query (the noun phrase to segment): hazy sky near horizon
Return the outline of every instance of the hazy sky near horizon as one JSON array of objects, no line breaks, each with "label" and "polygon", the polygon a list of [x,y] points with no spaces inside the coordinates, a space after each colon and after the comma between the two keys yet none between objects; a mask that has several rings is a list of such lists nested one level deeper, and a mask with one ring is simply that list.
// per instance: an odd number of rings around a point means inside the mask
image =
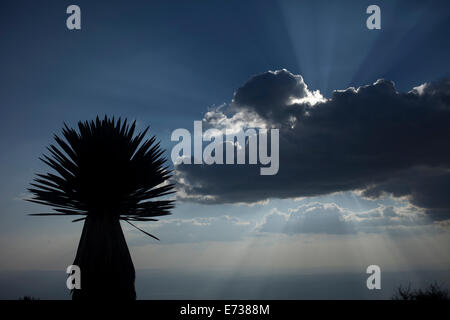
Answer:
[{"label": "hazy sky near horizon", "polygon": [[[172,131],[177,128],[193,129],[193,120],[203,120],[208,111],[221,117],[223,108],[244,106],[235,95],[239,89],[243,98],[254,79],[260,97],[281,101],[280,96],[264,96],[265,92],[272,92],[282,75],[309,92],[319,91],[330,107],[338,106],[342,98],[333,91],[368,86],[367,92],[360,90],[355,97],[374,102],[373,108],[381,113],[390,106],[408,105],[408,92],[428,82],[429,92],[441,93],[448,108],[449,84],[442,80],[450,75],[449,53],[450,5],[444,1],[88,1],[3,1],[0,5],[0,110],[3,122],[0,128],[0,175],[0,271],[63,270],[73,261],[83,225],[62,217],[28,217],[28,213],[43,212],[44,208],[22,201],[28,195],[26,189],[36,173],[48,170],[38,159],[65,121],[70,125],[105,114],[136,119],[140,130],[148,125],[170,155]],[[136,269],[156,269],[176,271],[223,270],[233,273],[252,271],[265,273],[364,272],[368,265],[377,264],[387,271],[450,270],[449,203],[444,198],[449,190],[448,176],[437,170],[448,172],[450,165],[446,141],[449,131],[437,124],[436,129],[442,139],[423,141],[420,125],[405,133],[384,125],[382,117],[371,116],[377,123],[361,124],[374,129],[370,134],[390,136],[379,144],[390,148],[381,161],[387,167],[376,167],[376,173],[363,167],[343,165],[337,160],[335,169],[322,165],[328,158],[295,157],[285,168],[299,168],[297,181],[290,180],[280,160],[280,174],[270,190],[250,176],[242,176],[238,190],[230,190],[240,176],[217,171],[206,175],[193,168],[178,170],[194,182],[211,183],[218,200],[212,203],[203,200],[205,189],[195,188],[195,198],[180,197],[172,214],[158,222],[139,225],[161,238],[158,243],[127,225],[123,226]],[[82,14],[82,30],[69,32],[66,27],[66,7],[71,4],[79,4]],[[365,9],[372,3],[381,6],[382,30],[367,30]],[[290,140],[299,145],[312,145],[318,128],[311,124],[311,131],[292,131]],[[329,140],[319,140],[318,148],[334,150],[329,159],[336,159],[352,145],[337,145]],[[304,177],[310,163],[317,164],[318,171],[332,170],[343,173],[328,180],[317,172]],[[254,108],[263,121],[274,123],[284,117],[267,116],[264,104],[256,101]],[[323,114],[325,121],[350,119],[346,113]],[[433,104],[417,93],[418,111]],[[353,140],[355,148],[374,138],[361,132],[361,141]],[[430,111],[430,119],[447,119],[448,115]],[[426,117],[417,112],[410,121],[415,124]],[[383,95],[395,87],[393,101]],[[351,167],[359,173],[345,180]],[[415,139],[403,144],[403,136],[411,136]],[[284,73],[275,74],[268,72],[284,69]],[[394,82],[376,83],[379,78]],[[431,176],[441,180],[425,180]],[[381,148],[374,153],[385,154]],[[404,149],[395,145],[399,140]]]}]

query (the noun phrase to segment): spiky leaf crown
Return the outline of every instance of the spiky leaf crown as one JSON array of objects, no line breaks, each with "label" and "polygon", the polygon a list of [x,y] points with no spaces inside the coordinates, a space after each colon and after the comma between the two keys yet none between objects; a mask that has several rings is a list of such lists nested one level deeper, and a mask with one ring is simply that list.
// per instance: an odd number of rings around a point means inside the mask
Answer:
[{"label": "spiky leaf crown", "polygon": [[55,212],[34,215],[95,215],[122,219],[128,221],[155,221],[151,217],[167,215],[173,207],[173,200],[150,200],[173,193],[174,184],[166,183],[170,177],[170,170],[165,166],[166,160],[161,149],[154,136],[144,141],[148,127],[142,132],[134,135],[136,123],[128,124],[126,119],[122,122],[120,118],[116,121],[106,117],[102,120],[78,122],[78,132],[65,124],[62,131],[65,141],[55,134],[56,146],[52,144],[47,148],[50,154],[39,158],[58,173],[38,174],[29,190],[34,196],[29,201],[51,206]]}]

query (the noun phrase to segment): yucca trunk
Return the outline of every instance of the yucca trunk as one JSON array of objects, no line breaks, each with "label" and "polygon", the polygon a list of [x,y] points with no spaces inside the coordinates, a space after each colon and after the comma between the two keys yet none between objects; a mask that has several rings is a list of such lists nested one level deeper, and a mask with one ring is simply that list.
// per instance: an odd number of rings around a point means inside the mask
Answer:
[{"label": "yucca trunk", "polygon": [[91,214],[86,217],[74,264],[80,267],[81,273],[81,289],[76,289],[72,291],[72,300],[125,299],[131,300],[136,298],[135,288],[134,284],[135,280],[135,271],[125,238],[118,218],[112,218],[112,216]]}]

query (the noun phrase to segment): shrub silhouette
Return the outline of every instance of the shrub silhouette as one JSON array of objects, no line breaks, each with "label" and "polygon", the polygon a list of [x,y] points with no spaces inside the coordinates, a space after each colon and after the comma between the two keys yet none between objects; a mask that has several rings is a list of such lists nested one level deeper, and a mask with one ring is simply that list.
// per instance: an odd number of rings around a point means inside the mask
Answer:
[{"label": "shrub silhouette", "polygon": [[84,216],[73,221],[85,221],[74,263],[81,268],[81,289],[72,291],[72,299],[135,299],[135,272],[131,257],[120,224],[120,220],[126,221],[151,237],[159,239],[135,226],[132,222],[139,221],[157,221],[154,217],[168,215],[173,207],[173,200],[152,200],[172,193],[174,185],[167,182],[170,176],[163,153],[154,136],[144,141],[148,127],[142,132],[135,135],[135,121],[130,126],[125,119],[122,123],[120,118],[116,121],[105,116],[104,120],[78,122],[78,132],[65,124],[62,132],[65,140],[54,134],[56,146],[52,144],[47,148],[50,154],[39,158],[57,173],[38,174],[29,191],[34,195],[29,201],[54,207],[54,212],[33,215]]},{"label": "shrub silhouette", "polygon": [[406,287],[399,286],[391,299],[396,300],[449,300],[449,294],[448,290],[443,288],[436,283],[433,283],[424,289],[414,289],[416,290],[411,289],[411,284]]}]

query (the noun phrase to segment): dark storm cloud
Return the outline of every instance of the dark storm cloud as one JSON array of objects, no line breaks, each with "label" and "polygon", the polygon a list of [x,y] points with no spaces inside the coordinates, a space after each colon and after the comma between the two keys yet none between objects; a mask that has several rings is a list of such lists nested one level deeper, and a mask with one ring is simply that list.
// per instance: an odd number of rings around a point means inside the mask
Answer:
[{"label": "dark storm cloud", "polygon": [[242,87],[238,89],[235,95],[234,100],[237,109],[241,109],[246,108],[256,112],[260,116],[266,120],[271,121],[275,119],[279,120],[286,116],[286,107],[292,99],[298,98],[299,99],[306,97],[308,93],[307,87],[300,75],[294,75],[284,69],[276,72],[269,72],[253,77]]},{"label": "dark storm cloud", "polygon": [[393,81],[379,80],[371,85],[334,91],[330,99],[324,99],[319,93],[308,90],[303,78],[282,70],[274,72],[267,72],[253,77],[237,91],[231,104],[225,108],[208,112],[203,120],[205,126],[222,128],[244,123],[251,118],[253,122],[280,129],[280,165],[278,174],[273,176],[260,176],[258,167],[245,165],[181,165],[176,167],[181,198],[202,202],[217,203],[251,202],[272,198],[284,198],[321,195],[345,190],[363,190],[363,196],[378,197],[386,193],[396,196],[409,196],[412,203],[423,208],[436,219],[450,218],[450,199],[447,195],[450,188],[450,151],[448,147],[450,139],[450,80],[446,79],[433,83],[424,84],[406,93],[397,92]]},{"label": "dark storm cloud", "polygon": [[446,172],[446,168],[433,168],[421,167],[408,170],[390,178],[380,183],[370,186],[363,191],[362,195],[371,198],[377,198],[385,194],[391,194],[397,197],[405,196],[409,196],[411,203],[419,207],[425,208],[427,213],[435,220],[448,219],[450,210],[450,198],[449,194],[450,188],[450,173]]}]

